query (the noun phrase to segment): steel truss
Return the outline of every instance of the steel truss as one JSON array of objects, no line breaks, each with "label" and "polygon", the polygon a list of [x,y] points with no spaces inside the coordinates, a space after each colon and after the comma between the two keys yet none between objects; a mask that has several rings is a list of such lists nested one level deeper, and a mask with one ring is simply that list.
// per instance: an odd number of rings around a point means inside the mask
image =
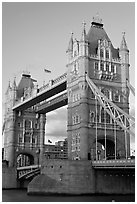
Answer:
[{"label": "steel truss", "polygon": [[128,87],[131,91],[134,96],[135,96],[135,88],[130,84],[128,80],[127,81],[127,85]]},{"label": "steel truss", "polygon": [[99,102],[104,108],[105,110],[116,123],[118,125],[126,132],[134,136],[135,135],[131,130],[130,128],[135,124],[135,119],[134,117],[130,115],[125,112],[110,100],[104,95],[94,83],[88,76],[86,73],[86,80],[88,84],[95,96]]}]

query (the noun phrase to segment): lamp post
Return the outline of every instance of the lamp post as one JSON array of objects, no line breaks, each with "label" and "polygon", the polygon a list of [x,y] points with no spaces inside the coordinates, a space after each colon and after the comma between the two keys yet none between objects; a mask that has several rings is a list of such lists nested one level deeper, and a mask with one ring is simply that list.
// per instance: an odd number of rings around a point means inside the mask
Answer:
[{"label": "lamp post", "polygon": [[37,148],[36,153],[38,156],[37,155],[38,159],[38,169],[39,167],[39,159],[40,149],[38,149]]}]

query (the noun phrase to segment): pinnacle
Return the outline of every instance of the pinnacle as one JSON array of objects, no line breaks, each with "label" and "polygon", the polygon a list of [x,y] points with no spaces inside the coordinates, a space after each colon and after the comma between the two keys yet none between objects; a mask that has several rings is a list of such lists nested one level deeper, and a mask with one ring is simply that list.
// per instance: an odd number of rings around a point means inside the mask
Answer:
[{"label": "pinnacle", "polygon": [[67,51],[72,51],[73,49],[73,32],[71,32],[71,36],[68,47]]},{"label": "pinnacle", "polygon": [[83,42],[87,41],[87,37],[85,28],[86,24],[86,22],[84,20],[82,24],[83,24],[83,29],[81,39],[81,41],[85,41]]},{"label": "pinnacle", "polygon": [[127,44],[125,38],[125,32],[122,32],[123,36],[122,37],[121,45],[120,46],[120,50],[128,50]]}]

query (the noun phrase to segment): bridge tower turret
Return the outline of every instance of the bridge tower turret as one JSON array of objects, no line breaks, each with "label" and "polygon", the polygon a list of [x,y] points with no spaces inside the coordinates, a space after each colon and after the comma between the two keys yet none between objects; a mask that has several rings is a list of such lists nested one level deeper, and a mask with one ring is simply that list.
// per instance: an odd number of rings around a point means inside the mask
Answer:
[{"label": "bridge tower turret", "polygon": [[[129,82],[129,65],[130,67],[129,62],[129,52],[125,38],[125,32],[123,32],[122,40],[121,43],[119,53],[121,61],[121,78],[122,88],[122,92],[126,95],[127,95],[126,101],[124,102],[128,102],[129,91],[128,90],[127,83],[127,79]],[[128,110],[127,111],[128,113]]]},{"label": "bridge tower turret", "polygon": [[[126,41],[125,36],[125,32],[123,32],[122,40],[121,43],[119,51],[120,58],[121,64],[121,77],[122,93],[123,93],[125,97],[123,97],[123,101],[122,101],[125,106],[123,106],[123,110],[129,114],[129,89],[127,85],[127,81],[130,81],[129,74],[129,66],[130,68],[129,59],[129,51]],[[127,150],[129,156],[130,153],[130,136],[131,135],[127,134],[127,142],[126,140],[127,146]]]},{"label": "bridge tower turret", "polygon": [[8,161],[9,162],[9,166],[25,166],[35,164],[39,164],[42,162],[43,150],[44,146],[45,128],[45,114],[36,114],[35,111],[35,107],[33,106],[24,110],[20,109],[20,110],[13,111],[12,109],[15,104],[15,101],[22,101],[29,97],[33,95],[35,90],[34,82],[36,82],[36,80],[32,79],[30,74],[26,73],[24,73],[17,87],[16,85],[15,78],[11,87],[10,83],[9,83],[5,99],[6,99],[5,106],[5,116],[4,121],[5,125],[4,136],[4,159]]},{"label": "bridge tower turret", "polygon": [[9,166],[13,166],[14,164],[14,148],[15,142],[14,138],[15,132],[15,114],[12,110],[12,108],[15,102],[17,95],[17,88],[15,78],[14,79],[12,86],[10,84],[10,80],[9,83],[7,90],[5,94],[5,100],[6,98],[5,105],[5,112],[4,119],[5,127],[4,134],[5,132],[4,139],[4,159],[8,161],[10,161],[9,164]]},{"label": "bridge tower turret", "polygon": [[120,49],[115,49],[103,27],[102,19],[98,15],[93,18],[91,26],[87,34],[85,28],[85,23],[83,23],[83,28],[81,37],[79,41],[77,39],[73,40],[73,43],[69,43],[69,48],[66,52],[72,57],[68,57],[67,72],[68,107],[68,158],[71,159],[97,159],[99,154],[101,153],[101,158],[105,158],[109,157],[114,158],[114,156],[126,157],[130,155],[130,139],[128,134],[115,124],[115,121],[108,115],[91,90],[87,84],[85,74],[86,73],[104,95],[122,109],[127,112],[129,111],[129,95],[126,83],[126,79],[129,79],[129,54],[124,35],[122,40]]},{"label": "bridge tower turret", "polygon": [[85,22],[83,28],[81,39],[79,42],[76,38],[73,43],[73,49],[72,56],[73,57],[69,58],[69,62],[67,65],[67,78],[68,100],[68,158],[73,160],[74,159],[82,159],[87,160],[88,158],[88,129],[87,125],[88,121],[88,105],[87,84],[85,80],[85,72],[88,72],[88,43],[86,35],[85,24]]}]

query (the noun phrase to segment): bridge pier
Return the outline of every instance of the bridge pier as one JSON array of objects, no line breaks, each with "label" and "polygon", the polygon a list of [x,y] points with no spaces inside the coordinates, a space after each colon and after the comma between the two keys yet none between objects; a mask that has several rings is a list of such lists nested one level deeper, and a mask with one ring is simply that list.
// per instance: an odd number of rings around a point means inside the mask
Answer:
[{"label": "bridge pier", "polygon": [[41,171],[41,174],[37,176],[29,183],[28,188],[28,194],[45,194],[49,193],[66,194],[93,194],[97,193],[110,194],[135,194],[135,168],[113,168],[113,166],[106,168],[103,167],[99,169],[92,165],[91,161],[81,160],[55,160],[51,159],[53,160],[48,160],[44,161]]},{"label": "bridge pier", "polygon": [[15,188],[19,187],[17,185],[17,175],[16,168],[14,167],[9,167],[7,164],[6,165],[4,161],[2,164],[2,189],[6,189]]},{"label": "bridge pier", "polygon": [[77,161],[63,160],[52,160],[54,159],[45,161],[41,170],[41,174],[37,176],[29,183],[28,188],[28,194],[40,194],[53,193],[62,194],[60,193],[67,194],[79,194],[94,193],[95,191],[95,185],[94,187],[95,181],[94,171],[91,167],[91,165],[90,161],[82,160]]}]

